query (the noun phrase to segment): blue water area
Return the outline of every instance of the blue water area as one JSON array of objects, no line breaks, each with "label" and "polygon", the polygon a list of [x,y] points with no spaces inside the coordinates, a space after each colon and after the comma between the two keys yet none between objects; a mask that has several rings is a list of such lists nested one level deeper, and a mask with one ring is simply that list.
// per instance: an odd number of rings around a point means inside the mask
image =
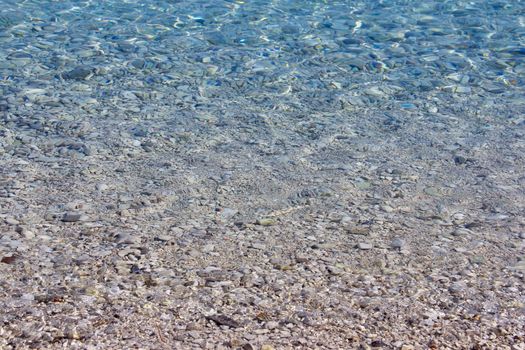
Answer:
[{"label": "blue water area", "polygon": [[[3,1],[0,11],[0,75],[4,109],[19,110],[12,123],[36,125],[26,120],[48,111],[65,110],[75,118],[88,119],[102,131],[121,129],[132,133],[138,126],[179,135],[187,132],[208,139],[226,134],[235,142],[284,152],[299,145],[315,144],[331,137],[341,140],[351,136],[337,135],[350,127],[352,135],[379,130],[379,134],[368,136],[380,139],[388,130],[400,131],[414,121],[425,119],[429,129],[438,130],[442,115],[456,115],[461,120],[474,122],[466,116],[490,111],[490,118],[515,118],[511,111],[523,111],[525,59],[524,39],[525,31],[525,2],[515,1],[277,1]],[[396,128],[383,128],[385,112],[396,116]],[[260,149],[259,153],[274,152]]]},{"label": "blue water area", "polygon": [[525,31],[523,13],[525,5],[520,1],[181,1],[4,1],[0,12],[1,54],[3,58],[1,72],[4,79],[29,79],[31,74],[21,67],[42,65],[42,69],[59,76],[74,65],[116,66],[149,71],[143,82],[168,80],[171,72],[185,73],[184,69],[202,71],[203,75],[210,75],[205,69],[206,63],[219,66],[213,79],[204,76],[202,82],[218,87],[238,79],[262,83],[257,86],[263,91],[275,92],[289,84],[298,87],[329,89],[333,80],[338,80],[336,87],[348,88],[361,79],[360,73],[367,73],[367,80],[374,81],[387,78],[418,94],[438,88],[458,85],[462,87],[481,86],[494,93],[523,87],[524,55],[523,38]]}]

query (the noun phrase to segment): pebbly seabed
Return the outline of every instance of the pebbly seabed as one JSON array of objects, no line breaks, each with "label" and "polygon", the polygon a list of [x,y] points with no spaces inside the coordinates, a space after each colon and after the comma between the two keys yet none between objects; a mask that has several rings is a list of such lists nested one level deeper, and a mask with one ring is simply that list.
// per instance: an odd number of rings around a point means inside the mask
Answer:
[{"label": "pebbly seabed", "polygon": [[300,1],[296,0],[252,1],[31,1],[0,0],[0,309],[0,349],[370,349],[470,348],[525,349],[525,212],[525,47],[525,3],[518,1]]}]

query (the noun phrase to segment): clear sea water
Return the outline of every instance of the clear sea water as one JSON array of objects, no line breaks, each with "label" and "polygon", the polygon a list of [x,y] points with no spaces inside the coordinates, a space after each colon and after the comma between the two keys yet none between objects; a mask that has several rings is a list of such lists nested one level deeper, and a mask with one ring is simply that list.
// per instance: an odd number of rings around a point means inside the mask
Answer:
[{"label": "clear sea water", "polygon": [[523,348],[525,216],[525,0],[183,0],[0,0],[0,311],[0,348],[230,348],[257,349],[302,348]]},{"label": "clear sea water", "polygon": [[[121,68],[122,74],[113,78],[124,81],[140,78],[144,84],[167,83],[182,75],[191,78],[190,91],[197,87],[212,88],[217,95],[237,84],[253,84],[261,93],[278,94],[300,92],[306,90],[355,89],[356,85],[388,80],[409,91],[398,100],[401,108],[412,108],[411,102],[437,89],[447,92],[471,93],[471,88],[480,87],[493,93],[511,93],[522,88],[524,67],[525,4],[521,1],[184,1],[3,1],[0,13],[1,75],[4,82],[15,81],[20,88],[29,80],[36,80],[39,72],[55,79],[68,70],[80,65],[113,71]],[[107,82],[102,74],[97,74],[95,79],[102,89]]]},{"label": "clear sea water", "polygon": [[[523,127],[525,64],[525,1],[470,1],[247,1],[16,1],[2,0],[0,12],[0,85],[4,127],[15,133],[25,129],[35,146],[46,154],[43,144],[52,137],[84,137],[84,146],[68,146],[60,155],[79,153],[102,154],[137,146],[149,152],[176,152],[176,158],[197,168],[201,155],[207,164],[198,175],[239,166],[256,178],[264,167],[272,179],[260,193],[271,193],[271,187],[277,183],[330,182],[341,174],[321,175],[320,171],[352,171],[357,160],[365,160],[372,168],[417,165],[421,159],[455,159],[455,152],[466,153],[491,141],[500,146],[507,143],[521,149],[517,136],[508,133]],[[97,132],[87,137],[74,132],[86,124]],[[354,171],[352,182],[363,180]],[[12,153],[16,142],[5,148]]]}]

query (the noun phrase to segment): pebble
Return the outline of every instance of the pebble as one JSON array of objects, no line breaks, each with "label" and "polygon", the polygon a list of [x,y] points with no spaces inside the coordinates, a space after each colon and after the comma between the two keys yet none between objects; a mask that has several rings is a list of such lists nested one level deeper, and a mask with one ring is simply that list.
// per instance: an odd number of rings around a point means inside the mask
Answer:
[{"label": "pebble", "polygon": [[516,271],[525,271],[525,260],[524,260],[510,267],[511,270]]},{"label": "pebble", "polygon": [[219,214],[222,220],[228,220],[234,217],[238,212],[237,210],[230,208],[223,208]]},{"label": "pebble", "polygon": [[260,250],[264,250],[266,249],[266,245],[261,243],[253,243],[249,246],[252,248]]},{"label": "pebble", "polygon": [[167,235],[159,235],[155,237],[155,240],[163,242],[167,242],[172,240],[173,238],[173,236]]},{"label": "pebble", "polygon": [[34,294],[29,293],[25,293],[23,294],[22,294],[21,298],[22,300],[31,301],[35,300],[35,298]]},{"label": "pebble", "polygon": [[373,248],[373,245],[369,243],[365,242],[361,242],[357,244],[357,247],[361,250],[369,250]]},{"label": "pebble", "polygon": [[266,323],[265,326],[267,329],[272,330],[276,328],[278,328],[279,324],[279,323],[274,321],[270,321]]},{"label": "pebble", "polygon": [[360,235],[365,236],[369,234],[370,232],[370,228],[364,226],[359,226],[347,225],[344,230],[351,234],[356,235]]},{"label": "pebble", "polygon": [[13,218],[6,218],[5,221],[6,224],[11,225],[19,225],[20,223],[19,221]]},{"label": "pebble", "polygon": [[296,262],[300,263],[304,263],[309,261],[310,260],[309,256],[301,254],[297,254],[295,258]]},{"label": "pebble", "polygon": [[455,282],[451,284],[448,289],[451,294],[456,295],[463,293],[466,290],[467,286],[465,282]]},{"label": "pebble", "polygon": [[464,94],[471,93],[472,91],[471,87],[467,86],[456,86],[454,90],[455,93],[460,93]]},{"label": "pebble", "polygon": [[96,185],[96,189],[101,192],[105,191],[110,188],[109,187],[108,185],[103,183],[100,183]]},{"label": "pebble", "polygon": [[92,67],[86,66],[79,66],[67,72],[62,74],[62,77],[65,79],[80,80],[84,80],[88,79],[94,74],[94,70]]},{"label": "pebble", "polygon": [[206,253],[210,253],[215,251],[216,247],[215,244],[213,244],[209,243],[209,244],[204,245],[202,249],[202,252]]},{"label": "pebble", "polygon": [[337,247],[337,244],[333,243],[321,243],[317,244],[313,244],[312,247],[314,249],[321,249],[328,250],[333,249]]},{"label": "pebble", "polygon": [[467,236],[472,235],[473,232],[471,230],[464,228],[456,228],[452,233],[452,235],[458,237],[463,236]]},{"label": "pebble", "polygon": [[31,239],[35,238],[36,235],[31,231],[30,231],[23,227],[19,226],[17,226],[15,230],[16,230],[16,232],[20,234],[25,238],[30,240]]},{"label": "pebble", "polygon": [[275,350],[275,349],[272,345],[266,344],[265,344],[261,346],[261,350]]},{"label": "pebble", "polygon": [[74,222],[87,221],[88,219],[87,215],[83,214],[84,213],[72,212],[68,212],[64,214],[61,220],[64,222]]},{"label": "pebble", "polygon": [[399,238],[394,238],[391,242],[391,244],[390,244],[393,249],[397,249],[401,250],[405,245],[405,241],[403,239]]},{"label": "pebble", "polygon": [[257,220],[257,224],[263,226],[270,226],[276,224],[277,221],[273,218],[264,218]]},{"label": "pebble", "polygon": [[343,272],[341,269],[340,269],[334,266],[328,266],[327,269],[331,275],[338,276],[344,273]]},{"label": "pebble", "polygon": [[395,209],[388,205],[383,205],[382,204],[381,209],[384,211],[388,213],[392,213],[394,210]]},{"label": "pebble", "polygon": [[130,234],[126,232],[123,232],[116,234],[114,237],[115,242],[119,244],[133,244],[136,242],[136,238],[130,235]]}]

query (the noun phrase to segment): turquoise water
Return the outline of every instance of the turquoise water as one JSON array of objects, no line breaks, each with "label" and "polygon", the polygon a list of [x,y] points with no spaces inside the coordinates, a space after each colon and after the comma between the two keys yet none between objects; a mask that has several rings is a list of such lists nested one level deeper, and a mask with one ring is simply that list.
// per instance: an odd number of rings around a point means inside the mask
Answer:
[{"label": "turquoise water", "polygon": [[178,76],[188,80],[189,91],[197,93],[197,87],[209,88],[219,99],[233,90],[248,94],[250,89],[276,96],[294,92],[302,103],[310,103],[307,92],[322,91],[335,96],[334,90],[353,90],[370,83],[384,81],[397,85],[405,91],[397,91],[388,101],[399,101],[400,108],[412,108],[411,102],[437,91],[448,93],[477,93],[471,89],[497,94],[519,93],[523,86],[524,61],[525,5],[522,1],[433,1],[423,2],[401,1],[105,1],[2,1],[3,7],[0,13],[1,77],[7,86],[22,88],[40,78],[54,82],[79,64],[97,72],[89,80],[102,94],[108,84],[125,83],[138,79],[149,87],[182,84]]}]

